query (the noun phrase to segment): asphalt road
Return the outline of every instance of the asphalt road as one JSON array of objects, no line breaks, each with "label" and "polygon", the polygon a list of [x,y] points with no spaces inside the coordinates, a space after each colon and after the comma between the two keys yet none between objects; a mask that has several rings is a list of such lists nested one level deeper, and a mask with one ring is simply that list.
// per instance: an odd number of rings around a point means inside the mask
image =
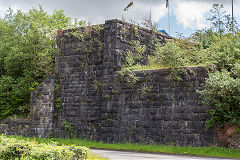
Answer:
[{"label": "asphalt road", "polygon": [[232,160],[234,159],[230,159],[224,158],[226,159],[220,158],[208,158],[204,157],[186,156],[178,155],[160,154],[143,153],[135,152],[115,151],[105,150],[91,149],[91,152],[97,154],[98,154],[111,160]]}]

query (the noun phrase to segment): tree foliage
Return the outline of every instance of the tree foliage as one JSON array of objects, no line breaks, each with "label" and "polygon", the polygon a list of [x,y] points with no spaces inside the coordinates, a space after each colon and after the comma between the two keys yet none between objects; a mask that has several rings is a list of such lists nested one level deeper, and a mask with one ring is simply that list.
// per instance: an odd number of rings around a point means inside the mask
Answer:
[{"label": "tree foliage", "polygon": [[63,11],[55,11],[51,14],[49,14],[43,10],[41,6],[38,9],[34,8],[25,13],[19,10],[15,12],[11,9],[8,10],[4,18],[0,19],[0,118],[4,118],[15,115],[24,116],[28,115],[29,111],[29,104],[30,94],[34,88],[40,84],[46,77],[52,73],[54,67],[55,47],[55,37],[57,29],[64,28],[71,25],[71,19],[64,15]]},{"label": "tree foliage", "polygon": [[207,127],[212,127],[215,123],[221,127],[227,123],[238,125],[240,125],[240,64],[240,45],[239,32],[235,35],[222,35],[222,38],[215,42],[210,45],[208,49],[205,49],[203,53],[207,54],[212,57],[209,61],[215,66],[215,72],[209,72],[209,78],[206,79],[206,85],[204,90],[199,92],[203,98],[203,103],[212,108],[209,112],[211,119],[207,122]]},{"label": "tree foliage", "polygon": [[[223,7],[222,5],[213,5],[213,9],[210,11],[213,13],[213,17],[209,19],[212,23],[212,28],[203,30],[194,34],[194,40],[201,44],[203,49],[200,51],[207,57],[206,60],[210,65],[214,66],[215,69],[209,72],[209,78],[206,79],[206,85],[204,90],[199,92],[203,99],[204,104],[212,108],[208,112],[211,117],[208,121],[207,128],[208,128],[216,124],[220,127],[224,127],[224,124],[229,124],[240,125],[240,35],[236,21],[232,21],[229,15],[225,15],[225,12],[222,11]],[[235,28],[233,28],[233,22]]]},{"label": "tree foliage", "polygon": [[232,30],[238,30],[238,28],[236,20],[232,21],[232,19],[230,15],[226,15],[226,11],[223,10],[224,8],[223,4],[213,4],[213,6],[211,10],[209,11],[211,12],[213,16],[211,18],[207,19],[211,23],[211,27],[210,29],[217,33],[221,36],[222,34],[231,33],[234,31]]}]

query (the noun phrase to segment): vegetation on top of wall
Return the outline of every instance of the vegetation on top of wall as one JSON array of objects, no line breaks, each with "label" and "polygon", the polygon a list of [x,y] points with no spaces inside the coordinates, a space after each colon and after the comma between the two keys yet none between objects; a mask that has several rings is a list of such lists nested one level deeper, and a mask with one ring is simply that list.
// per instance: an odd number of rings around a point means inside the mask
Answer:
[{"label": "vegetation on top of wall", "polygon": [[139,41],[135,40],[134,40],[130,42],[130,46],[132,46],[132,48],[127,50],[126,59],[126,61],[124,67],[131,67],[137,65],[141,65],[143,61],[143,55],[146,50],[146,46],[145,45],[141,45]]},{"label": "vegetation on top of wall", "polygon": [[128,49],[126,53],[126,58],[124,63],[121,69],[121,81],[123,82],[125,81],[132,86],[133,86],[138,82],[138,78],[133,71],[134,70],[136,66],[143,66],[144,54],[146,50],[146,46],[140,44],[140,41],[136,40],[134,40],[129,43],[131,47],[131,49]]},{"label": "vegetation on top of wall", "polygon": [[[223,11],[223,5],[214,4],[211,10],[213,16],[207,20],[212,23],[211,28],[197,31],[189,37],[186,38],[181,36],[177,38],[166,40],[166,43],[162,43],[158,39],[155,47],[155,51],[153,56],[148,56],[148,64],[137,63],[133,63],[129,65],[125,65],[124,68],[128,67],[129,69],[134,70],[164,68],[172,68],[174,69],[183,67],[194,66],[213,66],[226,67],[224,63],[231,63],[228,65],[234,65],[236,59],[238,59],[236,52],[238,50],[234,50],[234,47],[239,47],[239,40],[238,36],[239,34],[236,21],[234,19],[234,26],[235,34],[232,34],[232,21],[229,16],[230,15],[225,15],[225,11]],[[127,52],[127,59],[135,59],[130,53],[131,58]],[[223,46],[228,46],[224,50]]]},{"label": "vegetation on top of wall", "polygon": [[[89,49],[93,49],[93,45],[94,43],[98,43],[99,47],[102,49],[101,47],[104,47],[101,45],[103,45],[100,40],[103,29],[104,29],[102,25],[100,25],[86,26],[86,23],[81,23],[81,25],[80,27],[66,33],[67,35],[77,37],[75,38],[79,39],[81,43],[82,42],[81,46],[79,46],[78,50],[83,50],[83,53],[92,53],[92,50]],[[97,36],[92,36],[95,35]]]},{"label": "vegetation on top of wall", "polygon": [[[89,57],[93,56],[93,53],[97,54],[99,60],[102,59],[102,55],[100,54],[103,50],[104,45],[101,39],[103,32],[104,28],[103,25],[100,25],[86,26],[85,22],[84,24],[83,22],[81,27],[80,27],[65,33],[66,35],[75,37],[76,38],[79,40],[78,47],[75,49],[78,51],[83,55],[83,60],[81,64],[82,70],[85,70],[88,74],[88,68],[90,62],[91,64],[91,58]],[[100,88],[99,86],[98,91]]]}]

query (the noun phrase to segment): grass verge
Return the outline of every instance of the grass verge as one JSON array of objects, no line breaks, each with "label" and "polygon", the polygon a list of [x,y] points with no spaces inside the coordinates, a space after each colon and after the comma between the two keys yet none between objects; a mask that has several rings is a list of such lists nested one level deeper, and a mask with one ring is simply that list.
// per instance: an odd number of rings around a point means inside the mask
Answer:
[{"label": "grass verge", "polygon": [[53,141],[54,142],[58,142],[59,144],[70,145],[75,145],[84,146],[89,148],[106,149],[114,150],[129,151],[152,152],[150,153],[164,153],[177,154],[188,155],[207,156],[215,157],[236,158],[240,158],[240,150],[234,149],[215,147],[184,147],[169,145],[170,146],[154,145],[137,144],[127,143],[120,143],[112,144],[81,139],[76,138],[70,139],[53,138],[47,139],[33,138],[29,138],[17,136],[13,136],[13,137],[21,139],[30,140],[34,140],[39,142],[48,143]]},{"label": "grass verge", "polygon": [[89,158],[88,156],[88,160],[110,160],[106,158],[101,156],[101,155],[90,153]]}]

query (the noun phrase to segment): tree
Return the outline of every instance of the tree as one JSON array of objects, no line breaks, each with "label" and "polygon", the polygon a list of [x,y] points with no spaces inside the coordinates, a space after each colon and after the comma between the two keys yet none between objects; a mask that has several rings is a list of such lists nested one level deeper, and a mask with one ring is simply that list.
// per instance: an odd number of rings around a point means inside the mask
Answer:
[{"label": "tree", "polygon": [[0,118],[4,118],[15,115],[24,116],[28,115],[29,109],[30,94],[34,88],[40,84],[45,78],[53,72],[55,52],[55,38],[57,29],[61,29],[73,25],[70,17],[65,16],[62,10],[56,10],[51,14],[46,13],[40,5],[38,9],[34,8],[25,13],[19,10],[15,12],[10,8],[4,18],[0,20]]},{"label": "tree", "polygon": [[212,24],[212,28],[214,31],[215,29],[217,33],[221,35],[223,33],[224,29],[224,23],[223,19],[226,12],[227,11],[222,11],[223,7],[224,8],[223,4],[219,5],[220,4],[213,4],[213,8],[209,11],[214,15],[210,18],[206,20],[209,20]]},{"label": "tree", "polygon": [[[232,24],[230,16],[226,15],[223,15],[223,19],[214,17],[211,20],[217,30],[218,27],[218,31],[213,29],[206,32],[202,32],[205,34],[200,34],[201,39],[203,37],[200,41],[203,43],[207,41],[208,43],[202,51],[208,58],[209,64],[215,65],[215,69],[211,72],[209,72],[209,76],[206,80],[206,84],[204,90],[199,91],[203,99],[203,103],[211,108],[208,112],[211,117],[207,124],[207,128],[211,127],[216,123],[219,127],[223,127],[226,124],[240,125],[240,94],[240,43],[239,32],[236,32],[236,34],[232,34]],[[208,36],[205,35],[211,31],[211,34]],[[220,13],[215,12],[217,16]]]},{"label": "tree", "polygon": [[[207,19],[207,20],[211,22],[212,26],[210,29],[215,32],[217,33],[221,36],[222,34],[231,33],[232,33],[233,29],[236,30],[238,29],[238,26],[236,20],[232,20],[231,16],[226,14],[226,11],[223,10],[224,8],[223,4],[213,4],[213,6],[211,10],[209,11],[214,15],[211,18]],[[232,27],[233,25],[232,26],[233,22],[235,28]]]},{"label": "tree", "polygon": [[150,10],[149,14],[144,16],[143,20],[142,25],[151,30],[157,31],[157,27],[158,27],[156,22],[154,20],[153,22],[152,15],[151,11]]}]

